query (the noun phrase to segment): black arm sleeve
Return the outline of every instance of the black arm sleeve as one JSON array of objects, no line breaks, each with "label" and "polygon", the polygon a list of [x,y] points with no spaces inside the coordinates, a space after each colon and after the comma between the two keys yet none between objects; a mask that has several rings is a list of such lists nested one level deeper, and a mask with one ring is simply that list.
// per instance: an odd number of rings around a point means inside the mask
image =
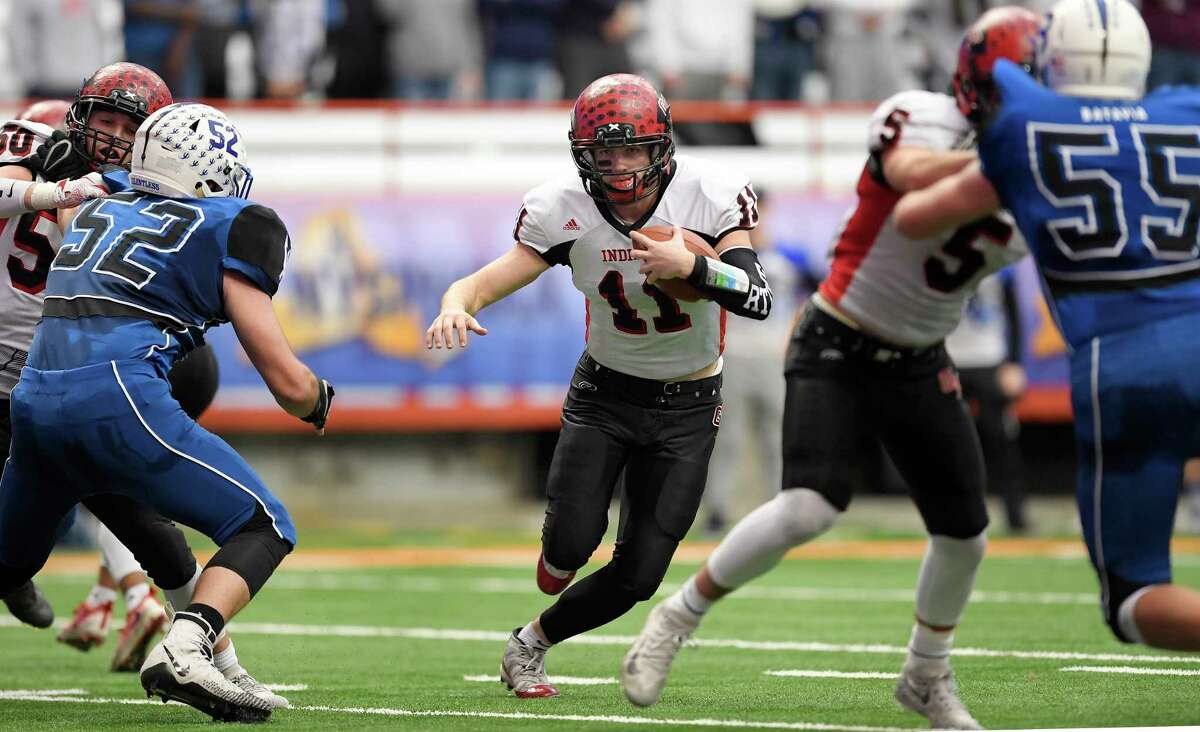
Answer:
[{"label": "black arm sleeve", "polygon": [[727,250],[721,253],[720,258],[723,263],[739,268],[745,272],[749,281],[749,292],[741,292],[707,285],[709,267],[706,257],[697,255],[695,267],[687,281],[733,314],[758,320],[765,320],[770,313],[773,300],[772,292],[756,253],[752,248],[739,246]]}]

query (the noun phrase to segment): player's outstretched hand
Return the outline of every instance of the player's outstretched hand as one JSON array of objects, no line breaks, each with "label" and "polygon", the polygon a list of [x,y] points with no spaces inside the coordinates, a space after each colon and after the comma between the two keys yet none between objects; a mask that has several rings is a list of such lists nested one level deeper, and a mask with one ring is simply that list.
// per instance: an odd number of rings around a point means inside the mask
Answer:
[{"label": "player's outstretched hand", "polygon": [[305,422],[312,423],[315,427],[318,435],[323,435],[325,426],[332,404],[335,391],[332,385],[326,379],[318,379],[318,394],[314,408],[307,416],[300,418]]},{"label": "player's outstretched hand", "polygon": [[643,261],[638,271],[646,276],[646,283],[653,284],[660,279],[685,278],[692,273],[695,263],[695,256],[684,245],[682,230],[674,225],[672,238],[665,241],[658,241],[637,231],[629,232],[634,245],[631,255]]},{"label": "player's outstretched hand", "polygon": [[488,331],[474,317],[462,310],[444,310],[435,319],[428,329],[426,335],[426,346],[430,349],[441,348],[454,349],[456,339],[459,346],[465,348],[468,344],[467,331],[473,332],[481,336],[487,335]]},{"label": "player's outstretched hand", "polygon": [[27,161],[29,168],[47,181],[55,182],[68,179],[80,178],[91,172],[92,168],[88,160],[75,149],[66,133],[60,130],[55,130],[52,136],[37,148]]},{"label": "player's outstretched hand", "polygon": [[92,199],[107,196],[109,192],[100,173],[94,172],[77,179],[60,181],[56,186],[58,193],[56,199],[56,208],[72,208]]}]

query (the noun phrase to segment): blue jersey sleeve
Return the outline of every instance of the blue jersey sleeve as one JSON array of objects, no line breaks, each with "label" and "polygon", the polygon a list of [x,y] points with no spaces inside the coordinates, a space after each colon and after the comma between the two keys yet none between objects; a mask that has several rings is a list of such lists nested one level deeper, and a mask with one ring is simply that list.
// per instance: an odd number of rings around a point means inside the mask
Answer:
[{"label": "blue jersey sleeve", "polygon": [[252,204],[241,209],[228,225],[226,253],[222,260],[222,267],[245,276],[264,292],[273,297],[279,286],[287,256],[290,250],[290,240],[285,226],[273,210],[262,205]]},{"label": "blue jersey sleeve", "polygon": [[1000,95],[999,111],[983,131],[979,143],[979,152],[983,171],[1004,198],[1003,184],[1013,177],[1014,168],[1025,169],[1027,162],[1024,155],[1015,153],[1025,149],[1023,137],[1025,122],[1031,105],[1037,105],[1039,98],[1050,93],[1022,69],[1007,59],[999,59],[993,68],[993,78]]},{"label": "blue jersey sleeve", "polygon": [[127,170],[116,166],[111,166],[101,174],[105,185],[112,195],[129,189],[130,187]]}]

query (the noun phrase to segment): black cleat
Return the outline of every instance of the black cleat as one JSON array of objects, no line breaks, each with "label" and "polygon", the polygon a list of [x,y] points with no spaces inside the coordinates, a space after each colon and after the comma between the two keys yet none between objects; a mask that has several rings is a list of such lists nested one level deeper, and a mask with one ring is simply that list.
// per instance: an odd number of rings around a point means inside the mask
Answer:
[{"label": "black cleat", "polygon": [[3,600],[11,614],[22,622],[37,628],[49,628],[54,622],[54,611],[37,586],[30,580],[7,596]]}]

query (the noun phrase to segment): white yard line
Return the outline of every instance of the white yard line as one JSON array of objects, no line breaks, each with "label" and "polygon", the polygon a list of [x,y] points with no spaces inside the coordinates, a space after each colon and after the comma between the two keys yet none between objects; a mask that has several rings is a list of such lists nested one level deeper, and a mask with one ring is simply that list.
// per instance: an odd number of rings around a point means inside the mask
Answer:
[{"label": "white yard line", "polygon": [[779,670],[767,670],[762,673],[765,675],[783,677],[821,678],[854,679],[885,679],[895,681],[898,676],[898,671],[888,672],[848,672],[829,670],[783,669]]},{"label": "white yard line", "polygon": [[[583,686],[604,685],[611,685],[619,683],[615,677],[584,677],[562,676],[549,676],[549,681],[556,685],[579,685]],[[479,674],[481,675],[464,675],[462,680],[472,682],[481,682],[500,683],[501,679],[498,675]]]},{"label": "white yard line", "polygon": [[[760,721],[729,719],[681,719],[610,715],[546,714],[443,710],[415,710],[381,707],[296,706],[278,713],[282,715],[305,712],[423,718],[436,718],[440,717],[512,720],[533,720],[570,723],[592,722],[608,724],[758,729],[864,732],[912,732],[912,728],[851,725],[811,722]],[[90,697],[81,689],[66,690],[28,690],[0,691],[0,699],[52,703],[111,704],[132,705],[157,705],[161,703],[158,699],[145,699]],[[62,696],[63,691],[82,692],[71,696]]]},{"label": "white yard line", "polygon": [[1192,669],[1150,668],[1123,666],[1069,666],[1058,669],[1064,672],[1076,672],[1143,675],[1170,676],[1200,676],[1200,670]]},{"label": "white yard line", "polygon": [[[457,580],[438,578],[354,576],[301,572],[285,572],[272,577],[267,587],[274,590],[321,591],[404,592],[502,594],[538,594],[532,580],[494,577]],[[887,602],[913,603],[915,595],[915,589],[871,589],[815,587],[775,587],[749,586],[729,595],[726,599],[745,600]],[[1100,602],[1096,593],[1003,591],[978,590],[971,594],[971,602],[995,604],[1071,605],[1092,605]],[[665,583],[658,590],[658,595],[667,595],[678,589],[679,584]]]},{"label": "white yard line", "polygon": [[[239,634],[325,637],[400,638],[420,640],[502,643],[510,637],[511,631],[353,625],[313,625],[245,622],[235,621],[229,625],[231,632]],[[904,655],[907,651],[906,646],[886,644],[844,644],[797,641],[761,641],[738,639],[699,638],[688,641],[691,646],[758,651]],[[954,657],[1020,658],[1024,659],[1078,661],[1108,661],[1112,662],[1200,664],[1200,656],[1169,656],[1105,653],[1089,653],[1039,650],[1007,650],[963,647],[954,650]],[[635,640],[635,636],[585,634],[568,640],[572,645],[586,645],[627,647]],[[0,615],[0,629],[24,627],[20,622],[8,615]]]}]

